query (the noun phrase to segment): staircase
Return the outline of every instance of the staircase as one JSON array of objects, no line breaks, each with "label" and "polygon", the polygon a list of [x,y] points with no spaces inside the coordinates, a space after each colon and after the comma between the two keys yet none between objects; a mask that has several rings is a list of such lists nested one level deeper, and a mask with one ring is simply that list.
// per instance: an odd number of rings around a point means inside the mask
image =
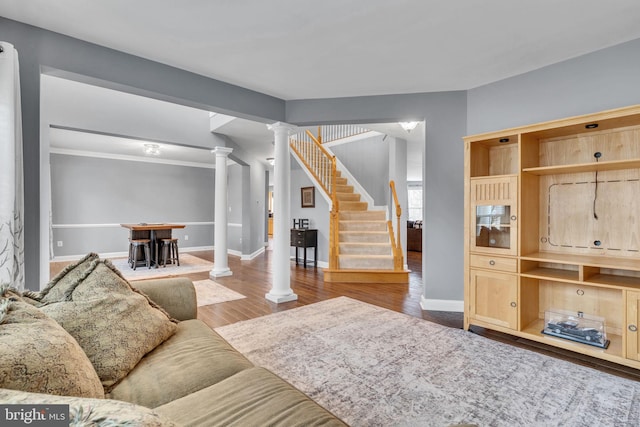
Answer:
[{"label": "staircase", "polygon": [[[329,238],[330,242],[329,267],[324,270],[324,282],[373,283],[408,283],[408,270],[404,270],[400,239],[395,240],[391,221],[386,219],[386,210],[371,210],[366,201],[362,201],[360,195],[337,168],[335,158],[321,145],[320,128],[318,139],[307,131],[308,138],[291,137],[291,149],[316,180],[316,185],[330,197],[332,201]],[[397,206],[399,227],[399,206]]]}]

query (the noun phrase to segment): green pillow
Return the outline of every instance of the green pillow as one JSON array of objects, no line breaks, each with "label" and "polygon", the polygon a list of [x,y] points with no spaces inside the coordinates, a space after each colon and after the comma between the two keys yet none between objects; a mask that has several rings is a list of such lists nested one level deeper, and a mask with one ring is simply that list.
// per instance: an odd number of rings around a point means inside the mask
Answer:
[{"label": "green pillow", "polygon": [[67,266],[59,273],[39,292],[25,292],[24,296],[38,301],[44,304],[51,302],[55,302],[68,299],[70,294],[73,290],[86,275],[95,268],[93,264],[99,260],[99,255],[95,253],[89,253],[80,260]]},{"label": "green pillow", "polygon": [[[144,356],[175,333],[176,326],[166,313],[149,300],[146,296],[134,290],[128,282],[108,260],[91,261],[90,269],[69,292],[67,297],[62,298],[57,302],[49,302],[40,308],[48,315],[55,320],[76,339],[93,365],[107,391],[129,373]],[[64,293],[55,292],[55,287],[47,293],[47,298],[54,294],[61,298]]]},{"label": "green pillow", "polygon": [[88,358],[74,338],[57,323],[40,310],[24,301],[16,295],[2,290],[0,298],[0,387],[23,391],[83,397],[104,398],[104,389],[97,374]]}]

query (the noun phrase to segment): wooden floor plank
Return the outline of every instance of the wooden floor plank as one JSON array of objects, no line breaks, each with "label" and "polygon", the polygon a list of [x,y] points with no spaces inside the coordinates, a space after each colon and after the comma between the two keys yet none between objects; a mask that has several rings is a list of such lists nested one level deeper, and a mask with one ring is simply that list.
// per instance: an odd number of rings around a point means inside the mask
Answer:
[{"label": "wooden floor plank", "polygon": [[[265,295],[270,291],[272,277],[271,272],[272,252],[268,250],[250,261],[241,261],[239,257],[229,256],[228,263],[233,275],[214,280],[222,285],[246,296],[246,298],[198,308],[198,318],[213,328],[294,308],[341,296],[345,296],[378,306],[454,328],[463,328],[463,314],[458,312],[424,311],[420,306],[422,291],[422,253],[409,251],[407,258],[408,265],[411,270],[409,284],[362,284],[324,283],[322,269],[318,268],[297,266],[291,261],[291,288],[298,296],[298,301],[276,304],[266,300]],[[640,371],[608,362],[522,339],[506,334],[474,327],[472,332],[488,338],[564,360],[587,366],[619,376],[640,381]],[[213,251],[190,252],[189,254],[214,262]],[[208,272],[186,274],[192,281],[209,279]],[[68,263],[51,263],[51,272],[52,276],[65,267]]]}]

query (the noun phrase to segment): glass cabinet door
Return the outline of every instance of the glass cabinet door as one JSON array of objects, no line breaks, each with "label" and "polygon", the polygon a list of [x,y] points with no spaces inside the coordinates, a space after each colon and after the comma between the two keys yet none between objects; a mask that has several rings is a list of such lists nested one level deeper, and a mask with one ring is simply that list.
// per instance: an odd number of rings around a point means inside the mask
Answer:
[{"label": "glass cabinet door", "polygon": [[508,254],[516,254],[517,230],[516,223],[517,217],[516,212],[517,208],[516,185],[517,181],[515,177],[488,178],[473,179],[471,188],[472,194],[472,203],[471,220],[472,224],[471,233],[471,250],[475,251]]},{"label": "glass cabinet door", "polygon": [[476,220],[475,218],[476,228],[475,232],[476,238],[476,247],[511,249],[511,223],[510,225],[511,207],[508,205],[478,205],[476,208]]}]

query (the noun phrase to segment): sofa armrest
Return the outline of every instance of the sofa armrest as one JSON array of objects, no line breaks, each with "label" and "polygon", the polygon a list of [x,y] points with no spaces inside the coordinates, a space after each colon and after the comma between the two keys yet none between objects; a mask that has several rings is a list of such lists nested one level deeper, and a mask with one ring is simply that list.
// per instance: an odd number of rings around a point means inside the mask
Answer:
[{"label": "sofa armrest", "polygon": [[172,317],[177,320],[188,320],[197,318],[197,302],[195,288],[191,280],[184,277],[167,278],[137,281],[131,283],[133,287],[147,295],[151,300],[160,306]]}]

